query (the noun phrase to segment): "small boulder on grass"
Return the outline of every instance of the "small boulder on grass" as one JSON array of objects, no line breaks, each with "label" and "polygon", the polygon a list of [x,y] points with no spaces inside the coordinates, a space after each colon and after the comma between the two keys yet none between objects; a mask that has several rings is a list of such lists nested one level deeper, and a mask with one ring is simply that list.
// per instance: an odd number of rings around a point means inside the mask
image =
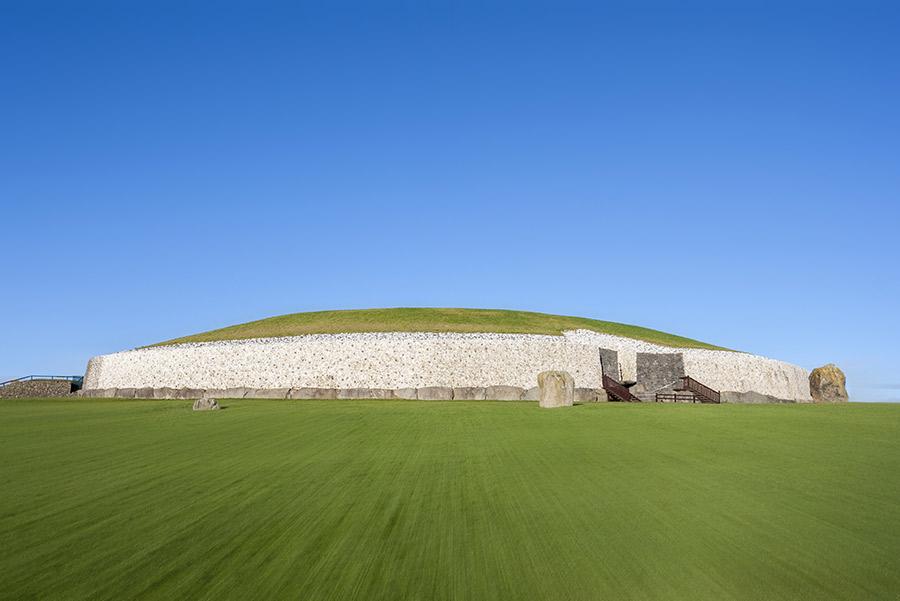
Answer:
[{"label": "small boulder on grass", "polygon": [[221,408],[216,399],[212,398],[201,398],[194,401],[193,406],[193,411],[205,411],[218,410]]}]

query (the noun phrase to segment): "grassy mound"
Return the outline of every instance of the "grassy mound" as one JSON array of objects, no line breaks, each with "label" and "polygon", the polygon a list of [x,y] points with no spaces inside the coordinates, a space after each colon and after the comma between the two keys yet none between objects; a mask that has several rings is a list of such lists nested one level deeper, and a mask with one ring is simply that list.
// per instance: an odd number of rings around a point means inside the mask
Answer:
[{"label": "grassy mound", "polygon": [[757,600],[896,599],[900,580],[900,406],[887,404],[722,406],[601,404],[549,411],[528,403],[351,401],[223,401],[224,411],[192,414],[189,401],[56,401],[0,401],[0,484],[0,597],[11,599],[318,599],[401,600],[576,599]]},{"label": "grassy mound", "polygon": [[159,344],[169,344],[269,337],[360,332],[455,332],[468,333],[481,332],[560,335],[564,330],[583,329],[641,340],[667,346],[691,348],[722,349],[716,346],[688,338],[637,326],[578,317],[561,316],[521,311],[449,308],[392,308],[380,309],[310,312],[278,316],[166,341]]}]

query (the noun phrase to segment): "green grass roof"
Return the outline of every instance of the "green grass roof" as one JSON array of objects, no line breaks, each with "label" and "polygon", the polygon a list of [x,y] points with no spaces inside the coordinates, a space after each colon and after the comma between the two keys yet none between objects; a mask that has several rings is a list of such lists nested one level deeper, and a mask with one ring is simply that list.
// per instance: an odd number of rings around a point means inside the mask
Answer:
[{"label": "green grass roof", "polygon": [[559,335],[566,330],[583,329],[636,339],[666,346],[726,350],[720,347],[688,338],[638,326],[578,317],[552,315],[525,311],[450,308],[391,308],[377,309],[309,312],[284,315],[227,327],[174,339],[158,344],[170,344],[302,335],[371,332],[446,332],[469,333],[480,332]]}]

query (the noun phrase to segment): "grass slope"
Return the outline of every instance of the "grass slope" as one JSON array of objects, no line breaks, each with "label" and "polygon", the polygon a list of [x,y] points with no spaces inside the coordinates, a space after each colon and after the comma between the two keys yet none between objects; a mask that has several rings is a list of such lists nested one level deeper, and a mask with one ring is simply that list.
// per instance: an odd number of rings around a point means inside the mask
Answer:
[{"label": "grass slope", "polygon": [[226,411],[193,414],[187,401],[95,401],[0,401],[0,597],[11,599],[331,599],[388,600],[585,599],[746,600],[896,599],[900,589],[900,405],[721,406],[597,404],[547,412],[527,403],[226,401]]},{"label": "grass slope", "polygon": [[521,311],[447,308],[393,308],[389,309],[376,309],[298,313],[269,318],[166,341],[159,344],[168,344],[268,337],[361,332],[486,332],[559,335],[565,330],[584,329],[647,341],[666,346],[715,349],[723,348],[687,338],[637,326],[577,317],[561,316]]}]

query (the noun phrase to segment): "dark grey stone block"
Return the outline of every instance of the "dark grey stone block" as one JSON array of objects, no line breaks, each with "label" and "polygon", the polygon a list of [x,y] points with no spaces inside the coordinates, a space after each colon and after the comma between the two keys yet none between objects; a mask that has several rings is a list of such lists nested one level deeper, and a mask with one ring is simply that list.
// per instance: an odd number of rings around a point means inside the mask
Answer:
[{"label": "dark grey stone block", "polygon": [[621,372],[618,360],[618,352],[610,349],[599,348],[599,353],[601,364],[603,374],[617,381],[621,381]]},{"label": "dark grey stone block", "polygon": [[637,353],[637,384],[635,393],[653,393],[673,387],[685,373],[683,354],[679,353]]}]

